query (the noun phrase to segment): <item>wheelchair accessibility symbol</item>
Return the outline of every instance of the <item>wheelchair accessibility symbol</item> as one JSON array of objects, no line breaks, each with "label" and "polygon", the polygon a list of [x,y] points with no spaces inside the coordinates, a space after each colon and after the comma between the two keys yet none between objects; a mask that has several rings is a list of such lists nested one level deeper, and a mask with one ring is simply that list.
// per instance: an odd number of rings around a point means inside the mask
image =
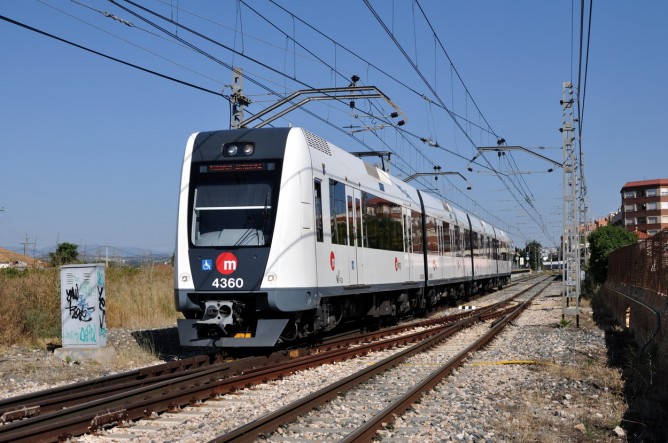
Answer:
[{"label": "wheelchair accessibility symbol", "polygon": [[202,259],[202,270],[205,271],[210,271],[212,270],[212,266],[213,264],[212,259]]}]

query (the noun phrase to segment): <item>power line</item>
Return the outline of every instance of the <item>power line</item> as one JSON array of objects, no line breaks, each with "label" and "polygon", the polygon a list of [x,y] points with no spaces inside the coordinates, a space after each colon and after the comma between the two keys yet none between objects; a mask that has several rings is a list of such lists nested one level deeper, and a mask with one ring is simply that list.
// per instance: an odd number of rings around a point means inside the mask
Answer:
[{"label": "power line", "polygon": [[489,132],[499,138],[499,137],[491,127],[491,126],[480,109],[467,87],[449,55],[446,50],[440,39],[423,9],[418,0],[414,0],[422,14],[439,46],[447,58],[450,65],[456,74],[465,90],[468,97],[470,97],[472,102],[477,110],[479,114],[483,119],[489,128]]},{"label": "power line", "polygon": [[[426,78],[419,68],[411,58],[392,32],[387,26],[380,16],[370,3],[369,0],[364,0],[364,3],[388,35],[395,45],[403,55],[406,60],[427,87],[446,110],[456,124],[474,148],[476,145],[470,135],[459,123],[454,117],[443,101]],[[536,214],[532,215],[526,206],[521,203],[519,198],[514,194],[504,179],[492,165],[486,157],[484,157],[491,169],[496,173],[498,177],[511,193],[517,202],[536,223],[547,236],[547,228],[542,221],[542,219],[535,209],[531,204],[530,197],[516,185],[512,179],[510,181],[518,192],[523,195],[525,201],[529,204]]]},{"label": "power line", "polygon": [[[361,57],[354,51],[341,44],[298,16],[277,3],[273,0],[268,1],[310,29],[331,42],[351,55],[379,72],[414,94],[426,100],[440,108],[449,112],[458,119],[464,122],[496,136],[490,129],[481,126],[463,116],[445,108],[441,103],[435,103],[424,94],[418,91],[399,79],[380,67]],[[253,11],[255,11],[243,0],[239,1]],[[286,37],[290,38],[285,32]],[[265,18],[265,20],[271,22]]]},{"label": "power line", "polygon": [[[167,62],[189,71],[202,77],[211,80],[215,82],[219,82],[219,80],[196,71],[189,67],[169,59],[155,52],[145,48],[128,40],[110,32],[83,19],[47,3],[41,0],[37,1],[68,16],[89,26],[139,49],[155,56]],[[156,33],[138,26],[126,20],[116,16],[108,12],[96,9],[75,0],[71,0],[76,4],[96,12],[108,18],[110,18],[127,26],[144,32],[159,39],[166,41],[172,44],[180,45],[179,44]]]},{"label": "power line", "polygon": [[1,15],[0,14],[0,19],[10,23],[67,44],[105,58],[139,70],[180,84],[186,86],[205,92],[230,100],[230,97],[216,91],[210,90],[175,78],[134,64],[108,55],[70,41],[22,23]]},{"label": "power line", "polygon": [[[269,70],[292,80],[310,89],[314,89],[312,86],[294,77],[281,72],[256,59],[238,51],[190,28],[147,8],[137,4],[129,0],[124,1],[144,11],[210,42],[214,44],[241,56]],[[233,69],[230,65],[219,60],[193,44],[185,40],[135,12],[119,4],[113,0],[108,0],[112,3],[125,10],[141,20],[155,27],[170,36],[190,47],[197,52],[221,64],[229,69]],[[375,150],[358,137],[353,134],[349,134],[339,127],[324,119],[320,116],[306,109],[300,108],[304,112],[350,137],[369,150],[375,153]],[[256,80],[250,78],[249,81],[276,96],[280,97],[282,95]],[[381,118],[365,113],[367,115],[382,120]],[[388,125],[394,126],[389,121]],[[422,155],[424,155],[416,149]]]},{"label": "power line", "polygon": [[[344,76],[334,67],[325,62],[322,58],[318,57],[313,51],[311,51],[303,45],[292,38],[288,33],[283,31],[275,25],[261,13],[255,9],[251,7],[242,1],[243,4],[251,11],[271,25],[275,29],[282,33],[287,39],[289,39],[299,46],[311,55],[317,60],[324,65],[341,77]],[[225,48],[250,60],[254,62],[258,62],[256,60],[244,54],[234,50],[211,39],[184,26],[154,12],[149,10],[148,8],[140,7],[140,8],[169,22],[177,26],[187,30],[207,40]],[[271,2],[290,15],[293,19],[296,19],[313,29],[315,29],[305,22],[301,19],[297,17],[292,13],[274,2]],[[420,155],[428,162],[432,165],[434,165],[434,162],[423,154],[421,150],[416,148],[410,141],[409,144],[414,147],[416,152]],[[300,82],[297,77],[293,76],[288,76],[287,74],[278,72],[281,75],[292,80],[299,82],[303,84],[303,82]],[[322,32],[316,30],[320,35],[324,36],[338,46],[341,47],[339,43],[323,34]],[[349,134],[348,135],[359,142],[359,138],[358,138]],[[481,128],[487,130],[480,125],[474,125]],[[377,138],[378,134],[374,131],[372,131]],[[127,3],[134,4],[133,2],[126,0]],[[383,143],[385,143],[380,137],[379,136],[379,140]],[[404,131],[400,130],[399,132],[403,135]],[[420,94],[421,97],[425,98],[424,94]],[[272,68],[274,73],[278,71]],[[389,149],[396,154],[396,151]],[[372,151],[375,151],[368,147],[366,147]],[[520,192],[519,187],[515,186]],[[265,67],[267,65],[261,65]],[[467,89],[467,93],[470,94]],[[453,119],[456,121],[458,119]],[[465,131],[462,132],[466,133]]]},{"label": "power line", "polygon": [[[140,5],[130,0],[123,0],[126,2],[148,13],[189,32],[211,43],[243,57],[256,64],[277,74],[288,78],[309,89],[317,89],[312,86],[300,80],[293,76],[290,76],[242,52],[240,52],[193,29],[164,16],[150,9]],[[124,10],[173,38],[183,43],[195,51],[232,71],[233,67],[227,63],[217,58],[193,44],[135,12],[113,0],[108,0],[113,4]],[[252,78],[247,78],[250,82],[278,97],[283,98],[282,95]],[[331,126],[331,124],[318,115],[308,110],[302,108],[300,109],[313,117]]]}]

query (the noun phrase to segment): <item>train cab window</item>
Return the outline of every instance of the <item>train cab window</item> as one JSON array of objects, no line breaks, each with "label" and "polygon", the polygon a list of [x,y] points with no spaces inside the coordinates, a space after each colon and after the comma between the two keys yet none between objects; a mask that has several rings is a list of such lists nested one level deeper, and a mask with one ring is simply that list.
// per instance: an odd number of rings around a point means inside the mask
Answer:
[{"label": "train cab window", "polygon": [[323,224],[322,201],[322,197],[321,180],[314,180],[314,200],[315,218],[315,222],[316,240],[319,242],[323,242],[324,235],[323,230]]},{"label": "train cab window", "polygon": [[277,196],[275,191],[277,177],[274,171],[240,172],[209,172],[194,177],[192,204],[191,240],[194,246],[204,247],[257,246],[270,245],[275,217],[274,208]]}]

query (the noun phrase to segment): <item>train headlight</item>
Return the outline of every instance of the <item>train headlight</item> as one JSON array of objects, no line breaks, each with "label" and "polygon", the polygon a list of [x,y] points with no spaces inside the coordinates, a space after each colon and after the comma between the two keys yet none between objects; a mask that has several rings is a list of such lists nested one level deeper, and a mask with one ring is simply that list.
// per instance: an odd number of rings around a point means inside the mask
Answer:
[{"label": "train headlight", "polygon": [[235,144],[230,144],[225,147],[225,154],[228,156],[236,156],[238,153],[238,146]]},{"label": "train headlight", "polygon": [[236,157],[249,156],[254,153],[254,143],[248,142],[242,142],[238,143],[228,143],[223,145],[223,157]]},{"label": "train headlight", "polygon": [[251,143],[245,143],[242,148],[242,153],[247,156],[250,155],[252,155],[254,151],[254,145]]},{"label": "train headlight", "polygon": [[180,275],[180,278],[181,282],[186,283],[190,280],[190,276],[186,273],[184,273]]}]

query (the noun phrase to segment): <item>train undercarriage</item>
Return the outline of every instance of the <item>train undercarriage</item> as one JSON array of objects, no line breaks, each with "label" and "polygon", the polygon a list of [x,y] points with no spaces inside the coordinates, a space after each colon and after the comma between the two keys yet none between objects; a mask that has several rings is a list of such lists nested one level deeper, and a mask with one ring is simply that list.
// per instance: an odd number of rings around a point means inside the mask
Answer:
[{"label": "train undercarriage", "polygon": [[509,277],[497,276],[493,278],[445,284],[431,287],[425,292],[420,287],[406,290],[322,297],[316,309],[286,313],[269,310],[265,296],[256,294],[225,300],[201,300],[202,312],[185,312],[186,320],[179,320],[179,334],[183,345],[230,347],[271,347],[280,342],[290,342],[311,337],[321,336],[361,320],[369,327],[393,323],[401,318],[424,315],[438,305],[451,304],[468,299],[479,293],[489,292],[496,288],[500,288],[509,281]]}]

